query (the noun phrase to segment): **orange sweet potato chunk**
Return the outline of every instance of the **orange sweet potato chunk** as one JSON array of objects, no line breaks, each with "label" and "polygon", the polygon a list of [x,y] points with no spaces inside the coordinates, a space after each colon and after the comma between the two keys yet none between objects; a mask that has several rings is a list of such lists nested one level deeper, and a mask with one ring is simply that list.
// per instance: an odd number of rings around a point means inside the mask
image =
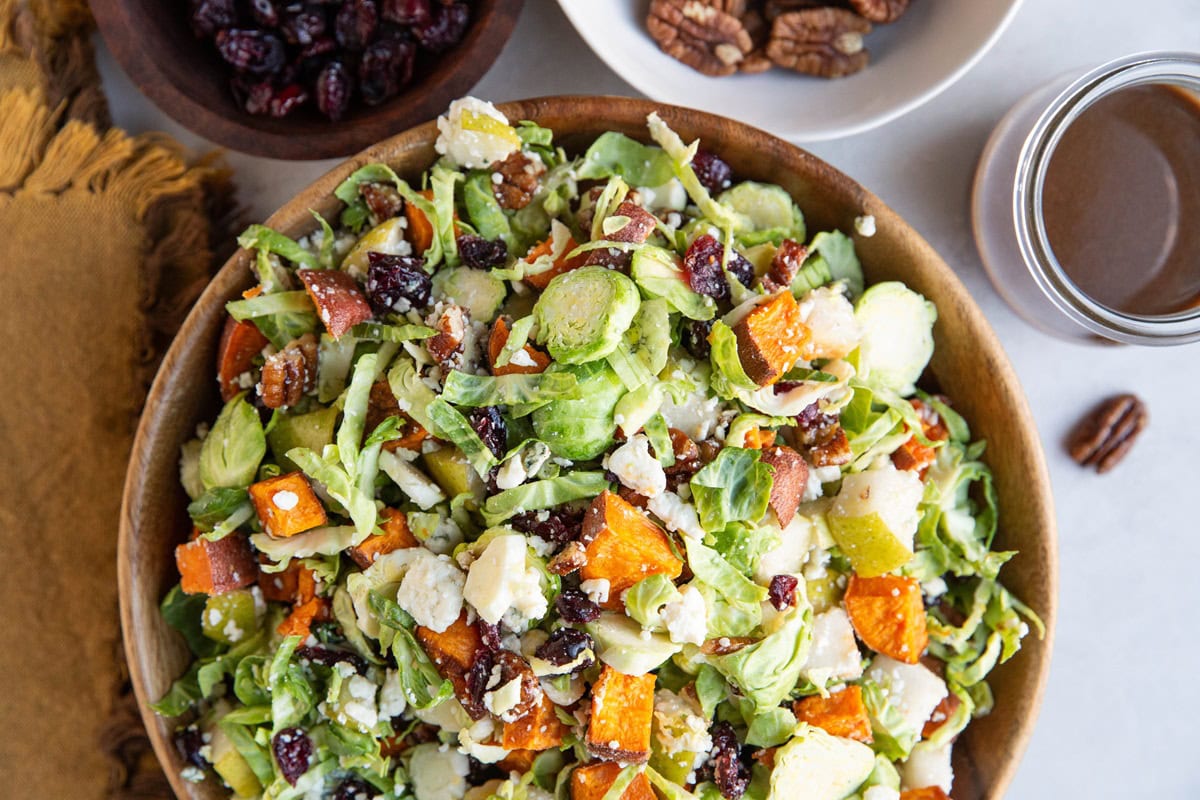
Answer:
[{"label": "orange sweet potato chunk", "polygon": [[258,576],[258,566],[245,535],[234,532],[214,542],[199,536],[175,549],[176,564],[181,577],[181,588],[184,593],[192,594],[219,595],[253,584]]},{"label": "orange sweet potato chunk", "polygon": [[948,721],[951,716],[957,711],[961,704],[961,700],[954,693],[950,693],[939,702],[930,717],[925,723],[922,730],[922,738],[929,738]]},{"label": "orange sweet potato chunk", "polygon": [[504,722],[501,746],[511,751],[541,751],[561,746],[569,729],[557,716],[554,703],[543,693],[538,703],[525,715],[511,722]]},{"label": "orange sweet potato chunk", "polygon": [[277,633],[281,636],[299,636],[306,639],[311,632],[312,623],[327,616],[329,600],[319,597],[313,597],[297,605],[289,615],[277,626]]},{"label": "orange sweet potato chunk", "polygon": [[274,538],[285,538],[324,525],[327,521],[327,515],[306,476],[300,470],[257,482],[249,487],[250,498],[265,532]]},{"label": "orange sweet potato chunk", "polygon": [[351,274],[337,270],[319,270],[301,269],[296,273],[305,286],[306,290],[316,309],[319,317],[332,337],[337,340],[355,325],[371,319],[374,315],[369,304]]},{"label": "orange sweet potato chunk", "polygon": [[[622,769],[621,765],[613,762],[599,762],[576,767],[571,776],[571,800],[601,800],[616,780]],[[649,780],[644,773],[639,773],[624,791],[618,800],[657,800]]]},{"label": "orange sweet potato chunk", "polygon": [[776,432],[772,430],[755,427],[746,432],[743,446],[748,449],[756,449],[763,450],[774,445],[776,441]]},{"label": "orange sweet potato chunk", "polygon": [[[293,559],[283,571],[272,573],[260,571],[258,578],[258,583],[265,600],[293,604],[302,604],[316,595],[316,580],[313,571],[305,566],[302,561]],[[270,560],[260,554],[260,563],[264,565],[273,564]]]},{"label": "orange sweet potato chunk", "polygon": [[489,365],[494,375],[498,376],[510,374],[535,374],[543,372],[549,365],[551,360],[548,355],[528,344],[523,347],[524,351],[534,363],[530,365],[519,365],[511,362],[500,367],[495,366],[497,360],[509,337],[509,328],[503,317],[498,317],[493,324],[488,343]]},{"label": "orange sweet potato chunk", "polygon": [[933,786],[917,789],[911,789],[901,792],[900,800],[952,800],[940,787]]},{"label": "orange sweet potato chunk", "polygon": [[799,306],[789,290],[783,290],[768,301],[756,307],[733,327],[738,344],[739,358],[748,377],[761,387],[777,382],[794,365],[800,356],[803,345],[811,337],[811,331],[801,322]]},{"label": "orange sweet potato chunk", "polygon": [[867,578],[851,574],[843,600],[846,611],[859,638],[871,649],[899,661],[912,664],[918,663],[928,643],[925,612],[919,583],[913,578],[889,575]]},{"label": "orange sweet potato chunk", "polygon": [[[406,203],[404,212],[407,220],[407,237],[412,246],[415,253],[419,255],[424,253],[431,246],[434,235],[433,226],[427,215],[413,203]],[[425,190],[418,193],[427,200],[432,200],[433,196],[432,190]]]},{"label": "orange sweet potato chunk", "polygon": [[268,343],[267,339],[253,323],[247,320],[237,322],[229,316],[223,330],[218,352],[218,377],[222,401],[228,401],[243,389],[237,382],[238,377],[251,369],[253,358],[259,354]]},{"label": "orange sweet potato chunk", "polygon": [[406,515],[401,511],[389,508],[383,511],[382,534],[371,535],[360,544],[351,548],[348,552],[351,558],[365,570],[380,556],[400,549],[416,547],[419,543],[408,527]]},{"label": "orange sweet potato chunk", "polygon": [[[441,676],[451,682],[460,701],[470,701],[466,677],[483,645],[482,638],[477,626],[467,622],[466,611],[445,631],[440,633],[422,626],[416,626],[415,633],[417,639]],[[465,708],[477,719],[486,715],[486,710],[476,717],[472,710],[478,712],[477,703],[464,702]]]},{"label": "orange sweet potato chunk", "polygon": [[586,740],[588,752],[596,758],[627,763],[644,763],[649,759],[655,683],[655,676],[651,674],[634,676],[625,674],[605,665],[599,678],[592,688],[591,712]]},{"label": "orange sweet potato chunk", "polygon": [[586,544],[587,563],[580,569],[581,580],[607,579],[610,586],[608,598],[602,605],[611,611],[623,608],[620,593],[651,574],[664,574],[673,579],[681,574],[683,564],[673,553],[666,533],[619,495],[606,490],[594,500],[584,517],[582,539]]},{"label": "orange sweet potato chunk", "polygon": [[[544,289],[554,277],[582,266],[585,260],[584,255],[573,258],[566,257],[578,246],[574,238],[569,236],[560,256],[554,263],[551,269],[532,275],[524,276],[524,282],[537,289]],[[531,264],[538,258],[545,255],[550,255],[553,251],[553,238],[548,238],[531,248],[524,260]]]},{"label": "orange sweet potato chunk", "polygon": [[808,481],[808,464],[800,453],[786,446],[776,446],[763,449],[760,460],[773,468],[773,481],[768,505],[775,513],[781,525],[786,526],[796,514]]},{"label": "orange sweet potato chunk", "polygon": [[[891,459],[897,469],[917,472],[923,478],[925,473],[937,458],[937,449],[921,443],[914,434],[892,454]],[[917,399],[910,401],[921,418],[922,432],[926,439],[932,441],[941,441],[949,438],[949,434],[945,425],[932,409]]]},{"label": "orange sweet potato chunk", "polygon": [[868,744],[873,741],[869,716],[862,698],[861,688],[856,685],[851,685],[838,692],[833,693],[827,698],[816,695],[801,699],[794,704],[794,711],[798,720],[820,728],[835,736],[852,739]]}]

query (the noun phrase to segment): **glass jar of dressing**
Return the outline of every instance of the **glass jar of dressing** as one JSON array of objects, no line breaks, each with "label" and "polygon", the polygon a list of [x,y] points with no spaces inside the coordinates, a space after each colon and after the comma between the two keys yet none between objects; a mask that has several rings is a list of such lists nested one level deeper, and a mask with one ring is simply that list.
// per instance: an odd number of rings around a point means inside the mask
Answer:
[{"label": "glass jar of dressing", "polygon": [[1119,59],[1079,77],[1065,76],[1021,100],[998,125],[983,153],[974,186],[973,221],[981,258],[998,291],[1016,311],[1037,327],[1064,338],[1152,345],[1177,344],[1200,340],[1200,54],[1150,53]]}]

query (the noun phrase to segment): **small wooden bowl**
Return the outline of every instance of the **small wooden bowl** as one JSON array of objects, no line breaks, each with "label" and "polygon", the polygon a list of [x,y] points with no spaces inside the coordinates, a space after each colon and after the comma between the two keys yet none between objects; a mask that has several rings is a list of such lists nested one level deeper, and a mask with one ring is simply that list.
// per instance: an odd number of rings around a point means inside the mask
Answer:
[{"label": "small wooden bowl", "polygon": [[[990,716],[974,722],[956,746],[955,799],[1001,798],[1032,732],[1048,672],[1055,617],[1057,557],[1051,490],[1037,432],[1014,372],[988,323],[953,272],[918,234],[868,190],[808,153],[747,125],[692,110],[615,97],[555,97],[501,105],[509,119],[533,119],[555,131],[557,141],[578,152],[603,131],[614,130],[646,140],[645,117],[654,109],[687,141],[697,138],[729,161],[739,177],[779,182],[796,198],[813,231],[834,228],[853,232],[855,216],[874,214],[878,231],[872,238],[854,237],[870,283],[899,278],[937,304],[933,376],[970,423],[975,436],[988,439],[987,460],[994,470],[1001,511],[1000,548],[1021,551],[1001,575],[1007,586],[1043,616],[1049,633],[1044,641],[1029,636],[1018,656],[992,673],[997,708]],[[226,264],[196,304],[167,355],[151,391],[134,446],[125,488],[119,555],[122,622],[131,675],[156,752],[180,797],[217,797],[215,790],[185,783],[177,777],[183,764],[171,741],[172,723],[157,717],[146,705],[160,697],[187,665],[190,656],[182,640],[161,618],[157,604],[178,578],[171,553],[190,530],[176,468],[180,445],[193,436],[197,422],[213,419],[219,407],[213,362],[227,302],[250,285],[249,254],[242,250]],[[383,160],[411,180],[435,159],[436,128],[431,122],[384,141],[333,169],[268,219],[265,223],[293,237],[313,230],[312,208],[333,219],[341,204],[331,194],[340,181],[362,165]]]},{"label": "small wooden bowl", "polygon": [[356,98],[346,119],[333,123],[311,106],[282,119],[248,114],[236,105],[228,83],[232,73],[219,56],[212,41],[198,39],[190,29],[184,0],[92,0],[92,10],[103,38],[121,66],[145,95],[170,117],[191,130],[223,146],[253,155],[290,160],[309,160],[347,156],[400,131],[435,117],[454,99],[468,92],[491,66],[511,34],[524,0],[478,0],[472,3],[473,16],[463,42],[438,57],[425,72],[419,66],[412,83],[399,95],[373,108]]}]

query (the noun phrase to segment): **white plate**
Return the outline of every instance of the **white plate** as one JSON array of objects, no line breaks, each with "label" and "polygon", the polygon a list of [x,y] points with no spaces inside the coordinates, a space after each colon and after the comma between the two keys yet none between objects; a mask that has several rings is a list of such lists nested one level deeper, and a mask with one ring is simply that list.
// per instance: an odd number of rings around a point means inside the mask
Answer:
[{"label": "white plate", "polygon": [[662,52],[644,28],[649,0],[558,0],[563,11],[597,55],[630,84],[654,100],[704,110],[746,122],[793,141],[818,141],[859,133],[892,120],[931,99],[954,82],[987,52],[1018,10],[1022,0],[914,0],[908,12],[895,23],[876,27],[865,39],[872,63],[859,74],[832,81],[776,68],[762,74],[713,78],[700,74]]}]

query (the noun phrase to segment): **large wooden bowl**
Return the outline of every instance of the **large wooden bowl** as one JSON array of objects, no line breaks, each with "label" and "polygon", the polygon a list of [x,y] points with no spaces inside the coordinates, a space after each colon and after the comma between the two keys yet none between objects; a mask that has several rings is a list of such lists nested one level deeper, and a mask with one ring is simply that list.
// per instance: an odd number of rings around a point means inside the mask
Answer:
[{"label": "large wooden bowl", "polygon": [[[806,152],[744,124],[691,110],[614,97],[556,97],[501,105],[510,119],[532,119],[553,129],[567,149],[581,149],[606,129],[645,139],[645,116],[654,109],[688,141],[697,137],[731,163],[738,176],[781,183],[796,198],[813,230],[835,228],[851,232],[856,215],[874,214],[878,232],[871,238],[855,237],[869,282],[900,279],[935,302],[939,311],[932,375],[966,417],[976,435],[988,439],[987,459],[994,470],[1002,514],[997,546],[1021,551],[1002,573],[1007,586],[1041,614],[1049,631],[1044,642],[1030,636],[1018,656],[992,673],[997,710],[973,724],[956,747],[955,799],[971,800],[1002,797],[1032,732],[1048,671],[1055,617],[1056,543],[1050,486],[1035,426],[1014,372],[988,323],[953,272],[913,229],[865,188]],[[119,551],[122,622],[131,675],[154,746],[180,797],[215,797],[177,778],[182,762],[171,741],[171,722],[156,717],[146,705],[160,697],[189,663],[184,641],[160,618],[157,604],[177,578],[171,551],[189,531],[177,468],[179,446],[193,435],[198,421],[212,419],[219,407],[213,364],[226,302],[250,285],[249,254],[242,250],[227,263],[201,297],[167,355],[150,394],[135,443],[125,489]],[[331,193],[341,180],[363,164],[382,160],[413,179],[434,160],[435,126],[428,123],[371,147],[325,175],[266,221],[291,237],[314,229],[310,207],[332,219],[340,205]]]},{"label": "large wooden bowl", "polygon": [[454,99],[468,92],[492,65],[509,37],[525,0],[475,0],[472,4],[472,20],[463,41],[445,53],[418,64],[413,80],[401,93],[375,108],[364,104],[356,97],[348,115],[337,123],[326,119],[310,105],[282,119],[248,114],[235,103],[229,85],[230,71],[211,40],[199,40],[190,30],[186,0],[91,0],[91,7],[102,36],[119,64],[148,98],[180,124],[221,145],[250,154],[278,159],[307,160],[347,156],[387,137],[435,117]]}]

